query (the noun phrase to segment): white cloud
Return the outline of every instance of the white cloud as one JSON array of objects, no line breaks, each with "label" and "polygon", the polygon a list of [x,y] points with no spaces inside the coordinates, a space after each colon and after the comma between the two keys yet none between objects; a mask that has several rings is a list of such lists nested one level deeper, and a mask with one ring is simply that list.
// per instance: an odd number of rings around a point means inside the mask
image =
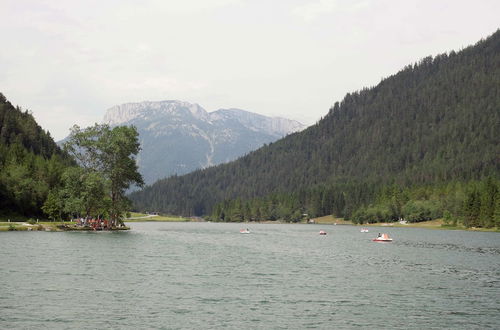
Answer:
[{"label": "white cloud", "polygon": [[257,0],[97,0],[75,1],[47,0],[0,0],[0,27],[3,49],[0,53],[0,91],[13,103],[32,110],[39,123],[59,140],[67,134],[67,129],[74,124],[83,126],[100,120],[107,108],[121,103],[148,100],[176,99],[199,103],[208,110],[236,107],[266,115],[288,117],[312,124],[327,112],[329,107],[350,91],[376,84],[380,79],[425,56],[463,47],[491,34],[498,28],[499,0],[484,0],[473,4],[464,0],[421,1],[417,0],[275,0],[271,1]]},{"label": "white cloud", "polygon": [[367,9],[371,4],[373,0],[315,0],[314,2],[310,2],[297,6],[292,9],[292,13],[297,16],[303,19],[304,21],[309,22],[316,20],[320,16],[333,13],[355,13],[355,12]]},{"label": "white cloud", "polygon": [[315,19],[320,15],[332,12],[337,6],[337,0],[318,0],[312,3],[308,3],[295,7],[292,12],[295,15],[300,17],[306,21],[311,21]]},{"label": "white cloud", "polygon": [[156,98],[184,94],[202,89],[207,85],[200,81],[187,81],[171,77],[151,77],[135,78],[127,80],[126,79],[118,80],[108,77],[101,82],[108,88],[110,92],[114,91],[115,93],[123,95],[135,95],[141,99],[141,96],[150,97],[154,96]]},{"label": "white cloud", "polygon": [[49,107],[39,106],[34,107],[33,114],[39,125],[44,129],[51,128],[50,132],[53,138],[57,141],[69,135],[69,129],[76,124],[82,127],[90,126],[97,122],[101,121],[102,116],[95,116],[88,113],[83,110],[75,111],[74,107],[63,104],[56,104]]},{"label": "white cloud", "polygon": [[[212,9],[216,9],[221,7],[237,5],[241,4],[245,1],[241,0],[171,0],[166,2],[168,3],[171,9],[169,9],[178,13],[186,13]],[[163,0],[157,0],[158,4],[165,3]]]}]

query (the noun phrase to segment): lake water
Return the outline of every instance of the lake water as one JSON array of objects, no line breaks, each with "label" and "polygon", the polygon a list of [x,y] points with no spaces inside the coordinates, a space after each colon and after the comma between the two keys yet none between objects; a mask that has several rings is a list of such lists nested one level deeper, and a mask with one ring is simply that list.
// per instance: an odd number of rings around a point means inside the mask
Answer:
[{"label": "lake water", "polygon": [[[431,230],[407,228],[370,227],[370,233],[360,233],[360,228],[355,226],[191,223],[132,223],[130,232],[6,232],[0,233],[1,262],[0,267],[0,329],[299,329],[314,328],[323,329],[380,328],[399,329],[475,329],[500,328],[500,233]],[[391,243],[377,243],[370,241],[379,232],[388,232],[395,240]],[[239,233],[241,227],[248,227],[252,233],[246,236]],[[327,230],[328,236],[318,236],[319,230]]]}]

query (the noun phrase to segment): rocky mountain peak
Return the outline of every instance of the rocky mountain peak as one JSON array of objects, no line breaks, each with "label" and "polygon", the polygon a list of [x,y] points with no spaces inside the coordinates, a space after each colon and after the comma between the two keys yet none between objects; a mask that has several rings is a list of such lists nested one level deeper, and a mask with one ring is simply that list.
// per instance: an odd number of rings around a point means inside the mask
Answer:
[{"label": "rocky mountain peak", "polygon": [[157,102],[146,101],[135,103],[128,103],[115,106],[107,110],[103,120],[103,122],[112,126],[130,123],[136,119],[153,120],[157,120],[163,117],[173,117],[185,115],[189,115],[199,119],[205,119],[209,117],[207,111],[197,104],[193,104],[188,102],[175,100],[166,100]]},{"label": "rocky mountain peak", "polygon": [[280,118],[273,118],[239,109],[222,109],[209,113],[198,104],[175,100],[167,100],[156,102],[148,101],[118,105],[108,109],[102,121],[112,126],[121,125],[133,125],[138,129],[141,146],[141,150],[137,158],[139,169],[148,185],[155,181],[173,174],[184,174],[197,169],[215,165],[233,160],[268,143],[273,142],[286,135],[304,129],[304,125],[296,121]]}]

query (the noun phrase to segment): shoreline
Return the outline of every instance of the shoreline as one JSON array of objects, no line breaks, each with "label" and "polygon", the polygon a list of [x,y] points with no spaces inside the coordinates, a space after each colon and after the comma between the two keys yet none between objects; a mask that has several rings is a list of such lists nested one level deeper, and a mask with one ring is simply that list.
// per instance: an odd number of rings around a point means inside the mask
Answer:
[{"label": "shoreline", "polygon": [[500,228],[486,228],[474,227],[468,228],[464,226],[458,226],[448,225],[444,224],[443,219],[438,219],[427,221],[412,223],[402,224],[398,222],[391,222],[364,224],[355,224],[350,221],[346,221],[339,218],[335,218],[331,216],[324,216],[326,217],[315,218],[315,224],[323,224],[334,225],[335,223],[338,225],[348,225],[362,227],[382,227],[413,228],[431,229],[438,230],[460,230],[469,231],[492,232],[500,232]]},{"label": "shoreline", "polygon": [[34,231],[57,232],[82,231],[93,232],[108,232],[123,231],[130,230],[130,227],[126,226],[122,227],[118,227],[110,229],[104,229],[94,230],[93,228],[76,226],[73,222],[46,222],[42,221],[35,224],[30,224],[26,222],[0,222],[0,232],[5,231]]},{"label": "shoreline", "polygon": [[[445,225],[441,219],[415,223],[402,224],[397,222],[393,223],[383,223],[357,224],[338,218],[334,218],[330,216],[311,219],[315,222],[298,222],[295,224],[302,224],[325,225],[329,226],[334,225],[362,227],[405,228],[416,228],[438,230],[457,230],[483,232],[500,232],[500,228],[480,228],[476,227],[468,228],[461,226]],[[100,230],[95,230],[89,227],[83,227],[77,226],[72,222],[53,222],[41,221],[35,224],[30,224],[26,222],[0,222],[0,232],[5,231],[41,231],[56,232],[79,231],[96,232],[100,231],[109,232],[130,230],[129,226]],[[166,219],[125,219],[124,222],[194,222],[192,223],[201,222],[192,219],[179,217],[175,219],[170,218]],[[290,224],[289,222],[264,220],[265,221],[245,222],[235,222],[233,223],[248,224]]]}]

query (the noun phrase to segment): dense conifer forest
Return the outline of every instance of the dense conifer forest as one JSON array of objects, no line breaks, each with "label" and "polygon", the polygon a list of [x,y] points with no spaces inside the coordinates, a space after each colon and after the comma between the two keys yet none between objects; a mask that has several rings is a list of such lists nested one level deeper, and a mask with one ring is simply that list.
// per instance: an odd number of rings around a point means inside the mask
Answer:
[{"label": "dense conifer forest", "polygon": [[29,111],[14,107],[0,92],[0,216],[7,217],[11,216],[38,217],[44,215],[41,209],[50,191],[61,185],[61,174],[67,167],[74,164],[70,157],[58,147],[49,134],[38,125]]},{"label": "dense conifer forest", "polygon": [[325,117],[304,131],[290,135],[274,143],[265,146],[233,162],[184,175],[167,178],[131,195],[136,209],[187,215],[211,215],[212,220],[229,221],[276,219],[299,221],[306,214],[310,217],[332,214],[359,222],[389,221],[404,218],[414,222],[443,216],[448,222],[458,219],[468,226],[491,226],[499,223],[500,130],[500,31],[496,31],[492,36],[458,52],[453,51],[433,57],[427,57],[380,82],[377,86],[348,94],[333,106]]}]

